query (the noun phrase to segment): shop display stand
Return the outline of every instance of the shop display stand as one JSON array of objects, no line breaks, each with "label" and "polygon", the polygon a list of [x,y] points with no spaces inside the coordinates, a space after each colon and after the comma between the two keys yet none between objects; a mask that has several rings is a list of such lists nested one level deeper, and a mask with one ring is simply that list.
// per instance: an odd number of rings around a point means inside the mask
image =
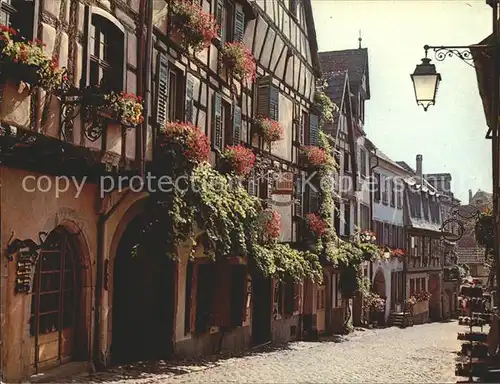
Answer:
[{"label": "shop display stand", "polygon": [[[488,366],[488,358],[487,335],[483,330],[483,326],[488,323],[489,314],[486,313],[486,301],[483,297],[483,289],[480,287],[462,287],[461,294],[467,301],[467,305],[469,312],[469,317],[459,317],[459,324],[464,325],[469,327],[469,331],[464,333],[459,333],[457,339],[467,342],[462,344],[462,349],[458,354],[463,357],[466,362],[456,363],[455,376],[467,377],[468,381],[458,381],[458,383],[475,382],[487,372]],[[473,327],[480,327],[480,332],[473,331]]]}]

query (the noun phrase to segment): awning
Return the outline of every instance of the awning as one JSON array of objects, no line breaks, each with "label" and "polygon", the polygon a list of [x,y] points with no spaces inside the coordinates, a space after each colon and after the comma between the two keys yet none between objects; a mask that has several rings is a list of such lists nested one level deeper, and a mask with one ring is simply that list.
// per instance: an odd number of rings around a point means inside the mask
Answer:
[{"label": "awning", "polygon": [[[479,92],[482,102],[487,124],[490,126],[491,118],[490,112],[492,97],[493,75],[493,65],[494,65],[491,53],[487,52],[483,49],[475,48],[470,48],[471,53],[474,61]],[[487,45],[493,43],[493,36],[491,35],[477,44],[479,45]]]}]

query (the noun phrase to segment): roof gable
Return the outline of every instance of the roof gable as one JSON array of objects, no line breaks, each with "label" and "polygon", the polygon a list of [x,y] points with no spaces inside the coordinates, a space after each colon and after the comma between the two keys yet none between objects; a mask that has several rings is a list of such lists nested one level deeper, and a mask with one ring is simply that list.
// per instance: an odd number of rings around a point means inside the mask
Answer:
[{"label": "roof gable", "polygon": [[360,48],[354,49],[322,52],[319,53],[319,59],[322,71],[323,73],[330,72],[347,71],[349,75],[350,81],[353,85],[361,86],[363,75],[366,77],[366,86],[367,100],[370,96],[369,68],[368,59],[368,52],[367,48]]}]

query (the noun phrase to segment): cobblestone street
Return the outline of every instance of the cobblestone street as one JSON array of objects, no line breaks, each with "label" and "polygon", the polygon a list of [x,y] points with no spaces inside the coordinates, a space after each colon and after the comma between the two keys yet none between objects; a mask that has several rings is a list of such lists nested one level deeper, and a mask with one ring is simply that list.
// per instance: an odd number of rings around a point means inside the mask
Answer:
[{"label": "cobblestone street", "polygon": [[237,383],[323,383],[327,382],[348,383],[453,383],[458,380],[454,375],[455,354],[460,344],[456,339],[458,331],[463,331],[463,327],[459,326],[456,322],[419,325],[405,329],[393,327],[384,329],[359,331],[348,337],[327,340],[319,342],[297,342],[277,350],[210,362],[182,365],[165,364],[159,363],[146,369],[139,366],[115,369],[111,372],[99,373],[89,377],[73,378],[73,381],[88,382],[172,383],[232,382]]}]

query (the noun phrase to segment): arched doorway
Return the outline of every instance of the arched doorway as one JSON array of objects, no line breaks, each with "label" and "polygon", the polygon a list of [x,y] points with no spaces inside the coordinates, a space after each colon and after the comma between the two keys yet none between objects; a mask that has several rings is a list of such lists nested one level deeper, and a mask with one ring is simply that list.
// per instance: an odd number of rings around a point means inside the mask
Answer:
[{"label": "arched doorway", "polygon": [[63,228],[56,228],[47,238],[41,251],[35,269],[31,299],[30,334],[32,342],[31,361],[36,373],[49,368],[66,363],[72,360],[84,358],[82,348],[86,348],[81,341],[82,331],[85,326],[81,316],[84,315],[84,310],[82,296],[82,275],[80,259],[72,235]]},{"label": "arched doorway", "polygon": [[[384,273],[382,269],[378,269],[375,275],[372,286],[372,292],[376,293],[382,298],[386,300],[387,299],[386,292],[386,285]],[[385,307],[384,311],[380,313],[375,313],[376,319],[379,324],[385,324]],[[387,301],[385,305],[387,308]]]},{"label": "arched doorway", "polygon": [[114,261],[113,282],[112,327],[112,335],[111,356],[114,363],[123,363],[144,360],[162,359],[168,357],[172,351],[174,304],[174,262],[156,250],[153,244],[140,244],[137,254],[133,254],[133,247],[139,243],[144,225],[143,217],[139,216],[129,223],[121,238]]}]

